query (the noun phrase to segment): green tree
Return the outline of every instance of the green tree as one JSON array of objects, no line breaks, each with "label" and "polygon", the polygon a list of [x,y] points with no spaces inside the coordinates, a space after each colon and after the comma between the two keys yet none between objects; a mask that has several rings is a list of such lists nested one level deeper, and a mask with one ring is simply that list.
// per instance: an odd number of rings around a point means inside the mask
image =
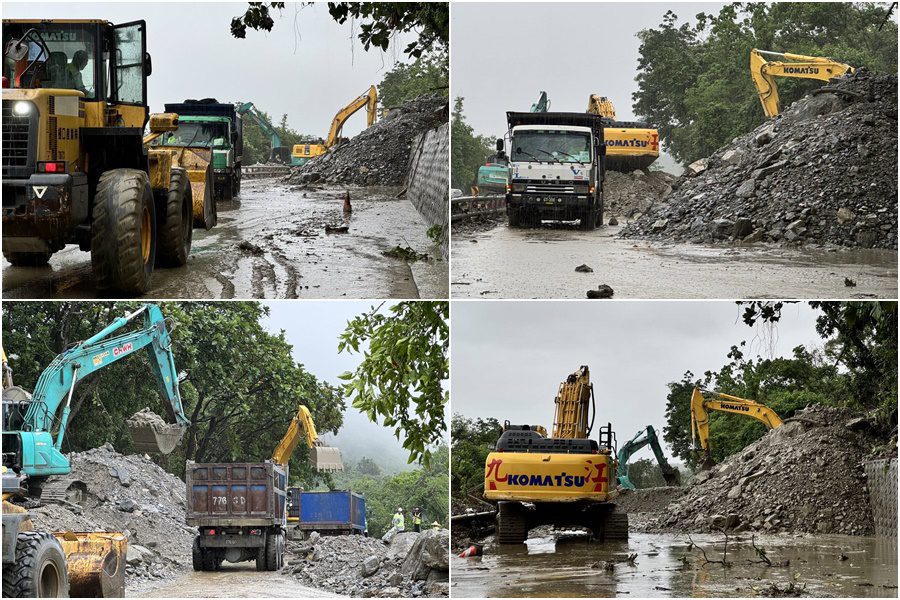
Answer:
[{"label": "green tree", "polygon": [[636,488],[640,489],[665,486],[665,484],[659,464],[653,460],[646,458],[641,458],[629,463],[628,467],[628,472],[629,478]]},{"label": "green tree", "polygon": [[449,89],[449,68],[448,53],[446,49],[425,54],[409,63],[400,62],[387,72],[378,87],[379,101],[384,108],[393,108],[401,105],[405,102],[431,92],[439,92],[447,96]]},{"label": "green tree", "polygon": [[[897,73],[897,24],[887,19],[888,4],[881,3],[793,3],[733,3],[723,6],[717,14],[699,13],[695,25],[680,23],[673,11],[667,11],[658,27],[639,31],[638,89],[633,95],[635,114],[657,126],[666,149],[678,160],[685,163],[707,156],[732,139],[753,129],[765,120],[747,65],[751,48],[832,57],[855,66],[865,66],[875,71]],[[783,105],[788,105],[821,84],[810,80],[780,78],[778,83]]]},{"label": "green tree", "polygon": [[451,492],[454,498],[464,501],[469,492],[483,485],[485,473],[485,461],[488,455],[494,448],[502,432],[502,425],[496,418],[480,419],[468,419],[458,414],[454,414],[451,421],[452,459]]},{"label": "green tree", "polygon": [[463,113],[464,98],[456,97],[454,104],[451,121],[451,187],[460,189],[467,193],[470,186],[475,182],[478,170],[492,151],[492,142],[486,137],[475,134],[473,129],[465,120]]},{"label": "green tree", "polygon": [[361,474],[376,477],[381,476],[381,469],[375,461],[367,457],[362,457],[356,466],[356,471]]},{"label": "green tree", "polygon": [[[271,136],[264,131],[252,117],[243,117],[243,137],[244,141],[243,154],[243,165],[249,165],[268,162],[271,150]],[[287,125],[288,115],[284,113],[276,126],[269,114],[264,111],[260,111],[275,129],[281,139],[282,145],[290,147],[304,141],[311,136],[300,133]]]},{"label": "green tree", "polygon": [[449,398],[445,385],[449,375],[449,302],[412,301],[393,304],[387,310],[388,315],[381,311],[383,304],[351,320],[340,338],[338,352],[360,353],[362,347],[363,360],[354,372],[341,374],[344,394],[351,399],[354,407],[364,413],[373,422],[383,421],[384,426],[394,428],[396,439],[403,437],[403,446],[409,453],[409,462],[420,460],[429,465],[433,447],[443,441],[446,430],[444,411]]},{"label": "green tree", "polygon": [[[445,2],[328,2],[329,15],[340,25],[350,20],[358,22],[358,38],[366,51],[373,47],[386,51],[393,37],[399,33],[414,32],[418,37],[403,50],[407,55],[417,58],[427,51],[440,47],[447,48],[449,41],[449,4]],[[247,28],[271,32],[274,23],[269,10],[282,10],[285,2],[249,2],[245,14],[232,18],[231,33],[235,38],[246,38]]]}]

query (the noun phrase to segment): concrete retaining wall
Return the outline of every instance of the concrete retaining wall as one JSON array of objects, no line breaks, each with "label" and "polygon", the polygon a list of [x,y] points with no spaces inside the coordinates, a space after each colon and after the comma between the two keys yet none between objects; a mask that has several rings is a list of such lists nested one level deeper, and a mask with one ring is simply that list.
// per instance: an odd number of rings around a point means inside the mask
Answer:
[{"label": "concrete retaining wall", "polygon": [[898,522],[897,494],[898,490],[898,478],[897,459],[869,461],[865,465],[870,505],[872,509],[876,536],[897,538]]},{"label": "concrete retaining wall", "polygon": [[444,259],[448,259],[449,243],[449,123],[427,132],[414,140],[411,154],[406,196],[410,199],[430,227],[436,225],[440,226],[442,230],[441,252]]}]

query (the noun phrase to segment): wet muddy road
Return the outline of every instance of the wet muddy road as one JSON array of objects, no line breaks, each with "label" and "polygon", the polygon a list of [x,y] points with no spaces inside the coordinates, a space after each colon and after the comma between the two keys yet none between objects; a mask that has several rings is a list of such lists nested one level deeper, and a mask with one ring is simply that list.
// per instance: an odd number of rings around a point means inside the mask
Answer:
[{"label": "wet muddy road", "polygon": [[189,571],[181,577],[169,583],[151,590],[137,593],[128,592],[126,596],[135,597],[241,597],[306,598],[337,597],[337,595],[322,590],[301,585],[296,579],[278,572],[258,572],[252,562],[231,564],[224,563],[221,571],[213,572],[199,572]]},{"label": "wet muddy road", "polygon": [[[148,298],[427,298],[446,297],[448,264],[426,234],[428,226],[408,200],[394,198],[399,190],[391,188],[351,188],[352,215],[346,219],[342,210],[345,188],[323,188],[304,190],[272,180],[243,181],[240,199],[218,205],[218,225],[210,231],[194,229],[192,250],[186,266],[174,269],[155,269]],[[48,267],[35,268],[13,267],[3,260],[3,294],[7,298],[97,298],[92,280],[89,254],[72,245],[53,256]],[[399,244],[430,256],[426,261],[410,262],[382,255]],[[326,233],[325,226],[349,226],[348,233]]]},{"label": "wet muddy road", "polygon": [[[788,567],[767,567],[747,562],[758,559],[747,534],[729,539],[727,559],[731,565],[727,570],[718,564],[701,565],[703,557],[697,549],[688,550],[688,535],[632,533],[630,541],[611,544],[591,544],[580,538],[557,542],[551,537],[530,538],[527,545],[499,546],[490,541],[485,547],[483,558],[451,558],[452,595],[459,597],[488,596],[549,597],[722,597],[761,596],[773,583],[782,589],[792,584],[805,587],[805,595],[832,597],[897,597],[897,541],[846,536],[796,535],[756,536],[755,544],[764,549],[772,563],[790,560]],[[722,535],[697,534],[692,536],[713,561],[722,558]],[[618,561],[633,553],[638,554],[634,566],[619,562],[610,572],[597,562]],[[687,555],[687,565],[681,559]]]},{"label": "wet muddy road", "polygon": [[[857,250],[787,249],[760,245],[748,247],[675,244],[620,239],[615,236],[621,227],[606,226],[589,233],[565,226],[536,229],[510,229],[504,222],[495,227],[481,231],[453,233],[451,251],[453,266],[451,294],[455,298],[585,298],[587,290],[606,284],[613,287],[616,298],[893,298],[897,295],[897,252],[882,250]],[[594,273],[574,272],[581,263],[590,266]],[[847,287],[845,277],[856,283],[856,287]]]}]

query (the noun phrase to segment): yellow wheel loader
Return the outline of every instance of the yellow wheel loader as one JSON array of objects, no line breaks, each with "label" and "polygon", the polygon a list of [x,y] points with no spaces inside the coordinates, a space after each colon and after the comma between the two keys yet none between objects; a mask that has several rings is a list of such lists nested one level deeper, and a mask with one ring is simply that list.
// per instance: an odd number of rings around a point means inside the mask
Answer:
[{"label": "yellow wheel loader", "polygon": [[[752,49],[750,53],[750,72],[765,114],[771,118],[781,113],[780,99],[775,77],[789,77],[821,80],[827,82],[846,74],[855,72],[855,68],[829,58],[774,52]],[[768,61],[766,57],[776,58],[781,60]]]},{"label": "yellow wheel loader", "polygon": [[555,414],[552,437],[548,437],[545,427],[532,425],[511,425],[507,422],[493,452],[488,455],[485,466],[484,496],[486,500],[497,503],[497,539],[500,544],[524,543],[530,529],[541,524],[588,528],[594,539],[608,541],[628,539],[628,516],[613,503],[618,493],[614,485],[617,469],[615,435],[610,424],[600,427],[597,440],[590,438],[596,411],[588,367],[582,366],[561,384],[555,399]]},{"label": "yellow wheel loader", "polygon": [[600,115],[604,121],[604,138],[606,146],[606,169],[625,173],[647,168],[659,158],[659,134],[657,129],[641,122],[617,121],[614,105],[607,97],[594,94],[590,96],[587,113]]},{"label": "yellow wheel loader", "polygon": [[[758,402],[714,391],[693,388],[691,400],[691,418],[692,444],[702,452],[701,469],[707,469],[713,466],[709,436],[709,411],[718,411],[747,416],[761,422],[769,429],[776,429],[784,423],[774,410]],[[708,399],[704,397],[704,393],[717,397],[717,399]]]},{"label": "yellow wheel loader", "polygon": [[[147,78],[151,72],[151,61],[146,49],[146,25],[143,20],[117,25],[101,20],[3,20],[2,122],[2,252],[13,266],[46,265],[53,253],[72,243],[91,253],[92,270],[97,290],[137,295],[147,292],[155,265],[185,265],[192,234],[192,206],[198,199],[188,180],[193,175],[174,160],[152,160],[142,138],[148,121]],[[215,223],[210,207],[200,211],[202,226],[210,227]]]},{"label": "yellow wheel loader", "polygon": [[377,88],[371,85],[367,92],[358,97],[339,110],[333,119],[327,139],[321,144],[295,144],[292,151],[292,164],[304,164],[309,160],[326,153],[330,149],[340,143],[342,128],[345,123],[351,116],[364,107],[367,109],[367,127],[371,127],[375,123],[377,112]]}]

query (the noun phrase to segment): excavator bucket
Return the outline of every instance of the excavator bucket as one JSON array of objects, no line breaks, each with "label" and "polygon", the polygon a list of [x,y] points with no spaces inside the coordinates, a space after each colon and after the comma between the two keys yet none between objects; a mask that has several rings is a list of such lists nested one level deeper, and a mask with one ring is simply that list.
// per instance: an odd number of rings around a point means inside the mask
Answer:
[{"label": "excavator bucket", "polygon": [[61,545],[66,557],[70,597],[125,597],[125,577],[127,542],[125,535],[119,532],[79,532],[67,531],[53,533]]},{"label": "excavator bucket", "polygon": [[151,453],[170,454],[179,443],[185,432],[185,428],[178,424],[168,424],[158,415],[152,412],[148,407],[131,416],[126,422],[136,450],[142,453]]},{"label": "excavator bucket", "polygon": [[339,471],[344,471],[340,450],[334,447],[316,445],[310,449],[309,458],[310,464],[318,471],[334,472]]}]

